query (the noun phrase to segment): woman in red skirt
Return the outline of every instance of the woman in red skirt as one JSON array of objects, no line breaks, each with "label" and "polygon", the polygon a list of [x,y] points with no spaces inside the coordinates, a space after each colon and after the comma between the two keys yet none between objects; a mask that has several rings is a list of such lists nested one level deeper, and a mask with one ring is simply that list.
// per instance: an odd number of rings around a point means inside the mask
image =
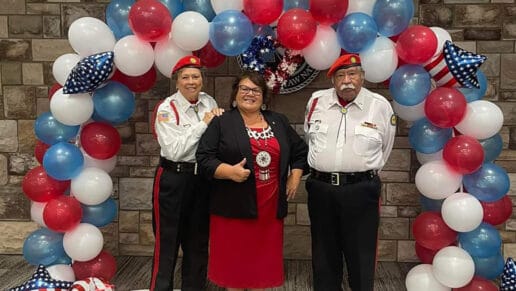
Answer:
[{"label": "woman in red skirt", "polygon": [[197,158],[201,172],[212,181],[210,196],[210,252],[208,266],[208,278],[217,285],[232,290],[261,290],[282,285],[284,281],[283,258],[283,220],[287,213],[287,200],[294,197],[302,175],[307,168],[306,157],[308,147],[290,125],[288,119],[282,114],[266,110],[267,92],[266,82],[261,75],[255,72],[246,72],[235,81],[231,98],[232,110],[214,119],[200,140],[197,152]]}]

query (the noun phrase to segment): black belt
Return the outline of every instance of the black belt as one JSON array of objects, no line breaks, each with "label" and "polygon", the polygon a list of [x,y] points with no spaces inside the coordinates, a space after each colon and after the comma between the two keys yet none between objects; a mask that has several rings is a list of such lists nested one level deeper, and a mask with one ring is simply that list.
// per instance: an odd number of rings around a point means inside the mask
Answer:
[{"label": "black belt", "polygon": [[311,168],[310,171],[312,177],[318,180],[337,186],[347,184],[351,184],[359,182],[365,180],[370,180],[377,176],[377,170],[370,170],[362,172],[350,172],[346,173],[342,172],[321,172]]},{"label": "black belt", "polygon": [[175,162],[168,160],[164,158],[160,158],[160,166],[163,168],[171,170],[176,173],[188,173],[196,175],[198,174],[198,168],[197,163],[181,162]]}]

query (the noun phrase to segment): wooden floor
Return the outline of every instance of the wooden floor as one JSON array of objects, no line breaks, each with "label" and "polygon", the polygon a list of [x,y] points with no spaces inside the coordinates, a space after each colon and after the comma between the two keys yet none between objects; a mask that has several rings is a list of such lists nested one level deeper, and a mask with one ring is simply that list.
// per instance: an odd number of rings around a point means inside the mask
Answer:
[{"label": "wooden floor", "polygon": [[[112,283],[115,285],[117,291],[125,291],[143,289],[147,289],[150,278],[151,264],[151,257],[130,257],[124,256],[117,258],[118,264],[117,274]],[[28,264],[21,256],[5,255],[0,255],[0,290],[5,290],[18,285],[26,281],[32,274],[35,270],[35,267]],[[387,262],[380,262],[378,267],[375,286],[375,291],[400,291],[405,290],[404,280],[407,272],[416,264]],[[295,261],[287,260],[285,264],[286,279],[284,285],[280,288],[274,288],[273,291],[307,291],[311,290],[311,261]],[[208,291],[218,291],[223,289],[210,285]],[[180,270],[176,270],[176,279],[180,273]],[[346,286],[343,290],[350,291]]]}]

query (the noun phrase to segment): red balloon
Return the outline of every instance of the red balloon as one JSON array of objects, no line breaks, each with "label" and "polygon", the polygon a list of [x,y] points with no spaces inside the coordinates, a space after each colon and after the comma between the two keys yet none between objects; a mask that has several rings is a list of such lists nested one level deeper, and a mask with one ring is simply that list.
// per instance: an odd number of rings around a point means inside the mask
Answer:
[{"label": "red balloon", "polygon": [[171,15],[167,7],[159,1],[153,0],[139,0],[132,5],[128,16],[129,26],[136,36],[142,40],[151,42],[160,40],[162,38],[167,36],[171,29],[172,19]]},{"label": "red balloon", "polygon": [[47,227],[52,230],[58,232],[65,232],[70,230],[77,226],[80,222],[82,217],[82,209],[79,201],[78,201],[73,197],[62,195],[58,197],[49,201],[45,206],[43,210],[43,219]]},{"label": "red balloon", "polygon": [[277,27],[277,38],[279,42],[289,49],[300,50],[307,46],[314,39],[317,27],[317,23],[309,12],[303,9],[297,8],[287,10],[279,19]]},{"label": "red balloon", "polygon": [[34,150],[34,154],[38,162],[41,164],[43,163],[43,157],[46,152],[50,146],[51,145],[46,144],[39,140],[37,140],[36,143]]},{"label": "red balloon", "polygon": [[422,212],[415,220],[412,229],[416,242],[421,245],[421,246],[431,250],[438,250],[451,244],[456,240],[457,234],[455,231],[448,227],[438,212]]},{"label": "red balloon", "polygon": [[452,290],[457,291],[497,291],[499,290],[494,283],[488,280],[478,276],[475,276],[470,282],[469,284],[460,288],[455,288]]},{"label": "red balloon", "polygon": [[81,131],[80,138],[81,146],[87,154],[96,159],[102,159],[100,160],[108,159],[116,155],[120,148],[121,144],[121,139],[119,133],[112,125],[100,122],[93,122],[86,125]]},{"label": "red balloon", "polygon": [[348,9],[348,0],[310,0],[310,9],[309,9],[312,14],[314,19],[323,25],[330,25],[339,21],[345,16]]},{"label": "red balloon", "polygon": [[52,199],[56,198],[62,195],[70,186],[70,180],[62,181],[58,181],[47,175],[46,171],[44,170],[43,166],[38,166],[29,171],[24,177],[22,183],[22,189],[26,196],[33,201],[40,202],[47,202]]},{"label": "red balloon", "polygon": [[194,52],[194,55],[200,58],[201,60],[201,64],[206,67],[209,68],[214,68],[219,66],[225,62],[226,56],[220,53],[216,50],[215,49],[211,43],[212,42],[208,42],[204,47],[199,50]]},{"label": "red balloon", "polygon": [[243,0],[243,8],[244,12],[252,22],[259,24],[268,24],[276,20],[281,14],[283,10],[283,0]]},{"label": "red balloon", "polygon": [[506,195],[497,201],[489,202],[480,201],[484,212],[483,221],[493,225],[498,225],[503,223],[511,217],[512,213],[512,200]]},{"label": "red balloon", "polygon": [[154,65],[149,71],[142,75],[138,76],[129,76],[124,74],[117,69],[114,74],[111,79],[111,80],[120,82],[128,87],[132,91],[136,93],[140,93],[145,92],[152,88],[156,82],[156,77],[157,77]]},{"label": "red balloon", "polygon": [[443,158],[446,162],[453,170],[462,174],[470,174],[478,170],[482,165],[484,158],[484,151],[482,146],[478,140],[470,136],[465,135],[462,135],[451,138],[445,145],[443,151]]},{"label": "red balloon", "polygon": [[58,83],[55,83],[50,89],[48,95],[49,100],[51,100],[51,99],[55,92],[61,88],[63,87]]},{"label": "red balloon", "polygon": [[406,62],[412,64],[423,64],[432,58],[436,50],[438,43],[435,33],[428,27],[420,25],[415,25],[408,28],[400,34],[396,44],[396,49],[398,56]]},{"label": "red balloon", "polygon": [[448,128],[457,125],[463,118],[465,114],[467,106],[467,101],[463,94],[458,90],[454,88],[440,87],[432,91],[427,97],[424,105],[425,115],[432,124],[442,128]]},{"label": "red balloon", "polygon": [[78,261],[74,261],[72,265],[76,278],[76,280],[83,280],[89,277],[96,277],[104,280],[109,281],[115,276],[116,272],[116,260],[111,254],[106,251],[102,250],[98,256],[89,261],[82,262]]},{"label": "red balloon", "polygon": [[416,242],[415,245],[415,249],[417,257],[419,258],[422,263],[427,264],[432,264],[433,259],[435,255],[439,250],[440,249],[435,250],[429,249],[422,246]]}]

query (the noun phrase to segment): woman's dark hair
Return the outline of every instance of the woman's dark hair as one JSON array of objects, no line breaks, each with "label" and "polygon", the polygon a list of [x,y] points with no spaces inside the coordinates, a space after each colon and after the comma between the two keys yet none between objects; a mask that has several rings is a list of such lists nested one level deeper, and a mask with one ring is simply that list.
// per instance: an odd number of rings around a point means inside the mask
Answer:
[{"label": "woman's dark hair", "polygon": [[268,108],[269,102],[269,94],[267,85],[263,75],[255,71],[243,71],[240,76],[236,77],[232,85],[232,90],[229,102],[230,108],[234,108],[232,104],[236,99],[238,93],[239,87],[240,82],[245,79],[248,79],[259,87],[262,91],[263,102]]}]

